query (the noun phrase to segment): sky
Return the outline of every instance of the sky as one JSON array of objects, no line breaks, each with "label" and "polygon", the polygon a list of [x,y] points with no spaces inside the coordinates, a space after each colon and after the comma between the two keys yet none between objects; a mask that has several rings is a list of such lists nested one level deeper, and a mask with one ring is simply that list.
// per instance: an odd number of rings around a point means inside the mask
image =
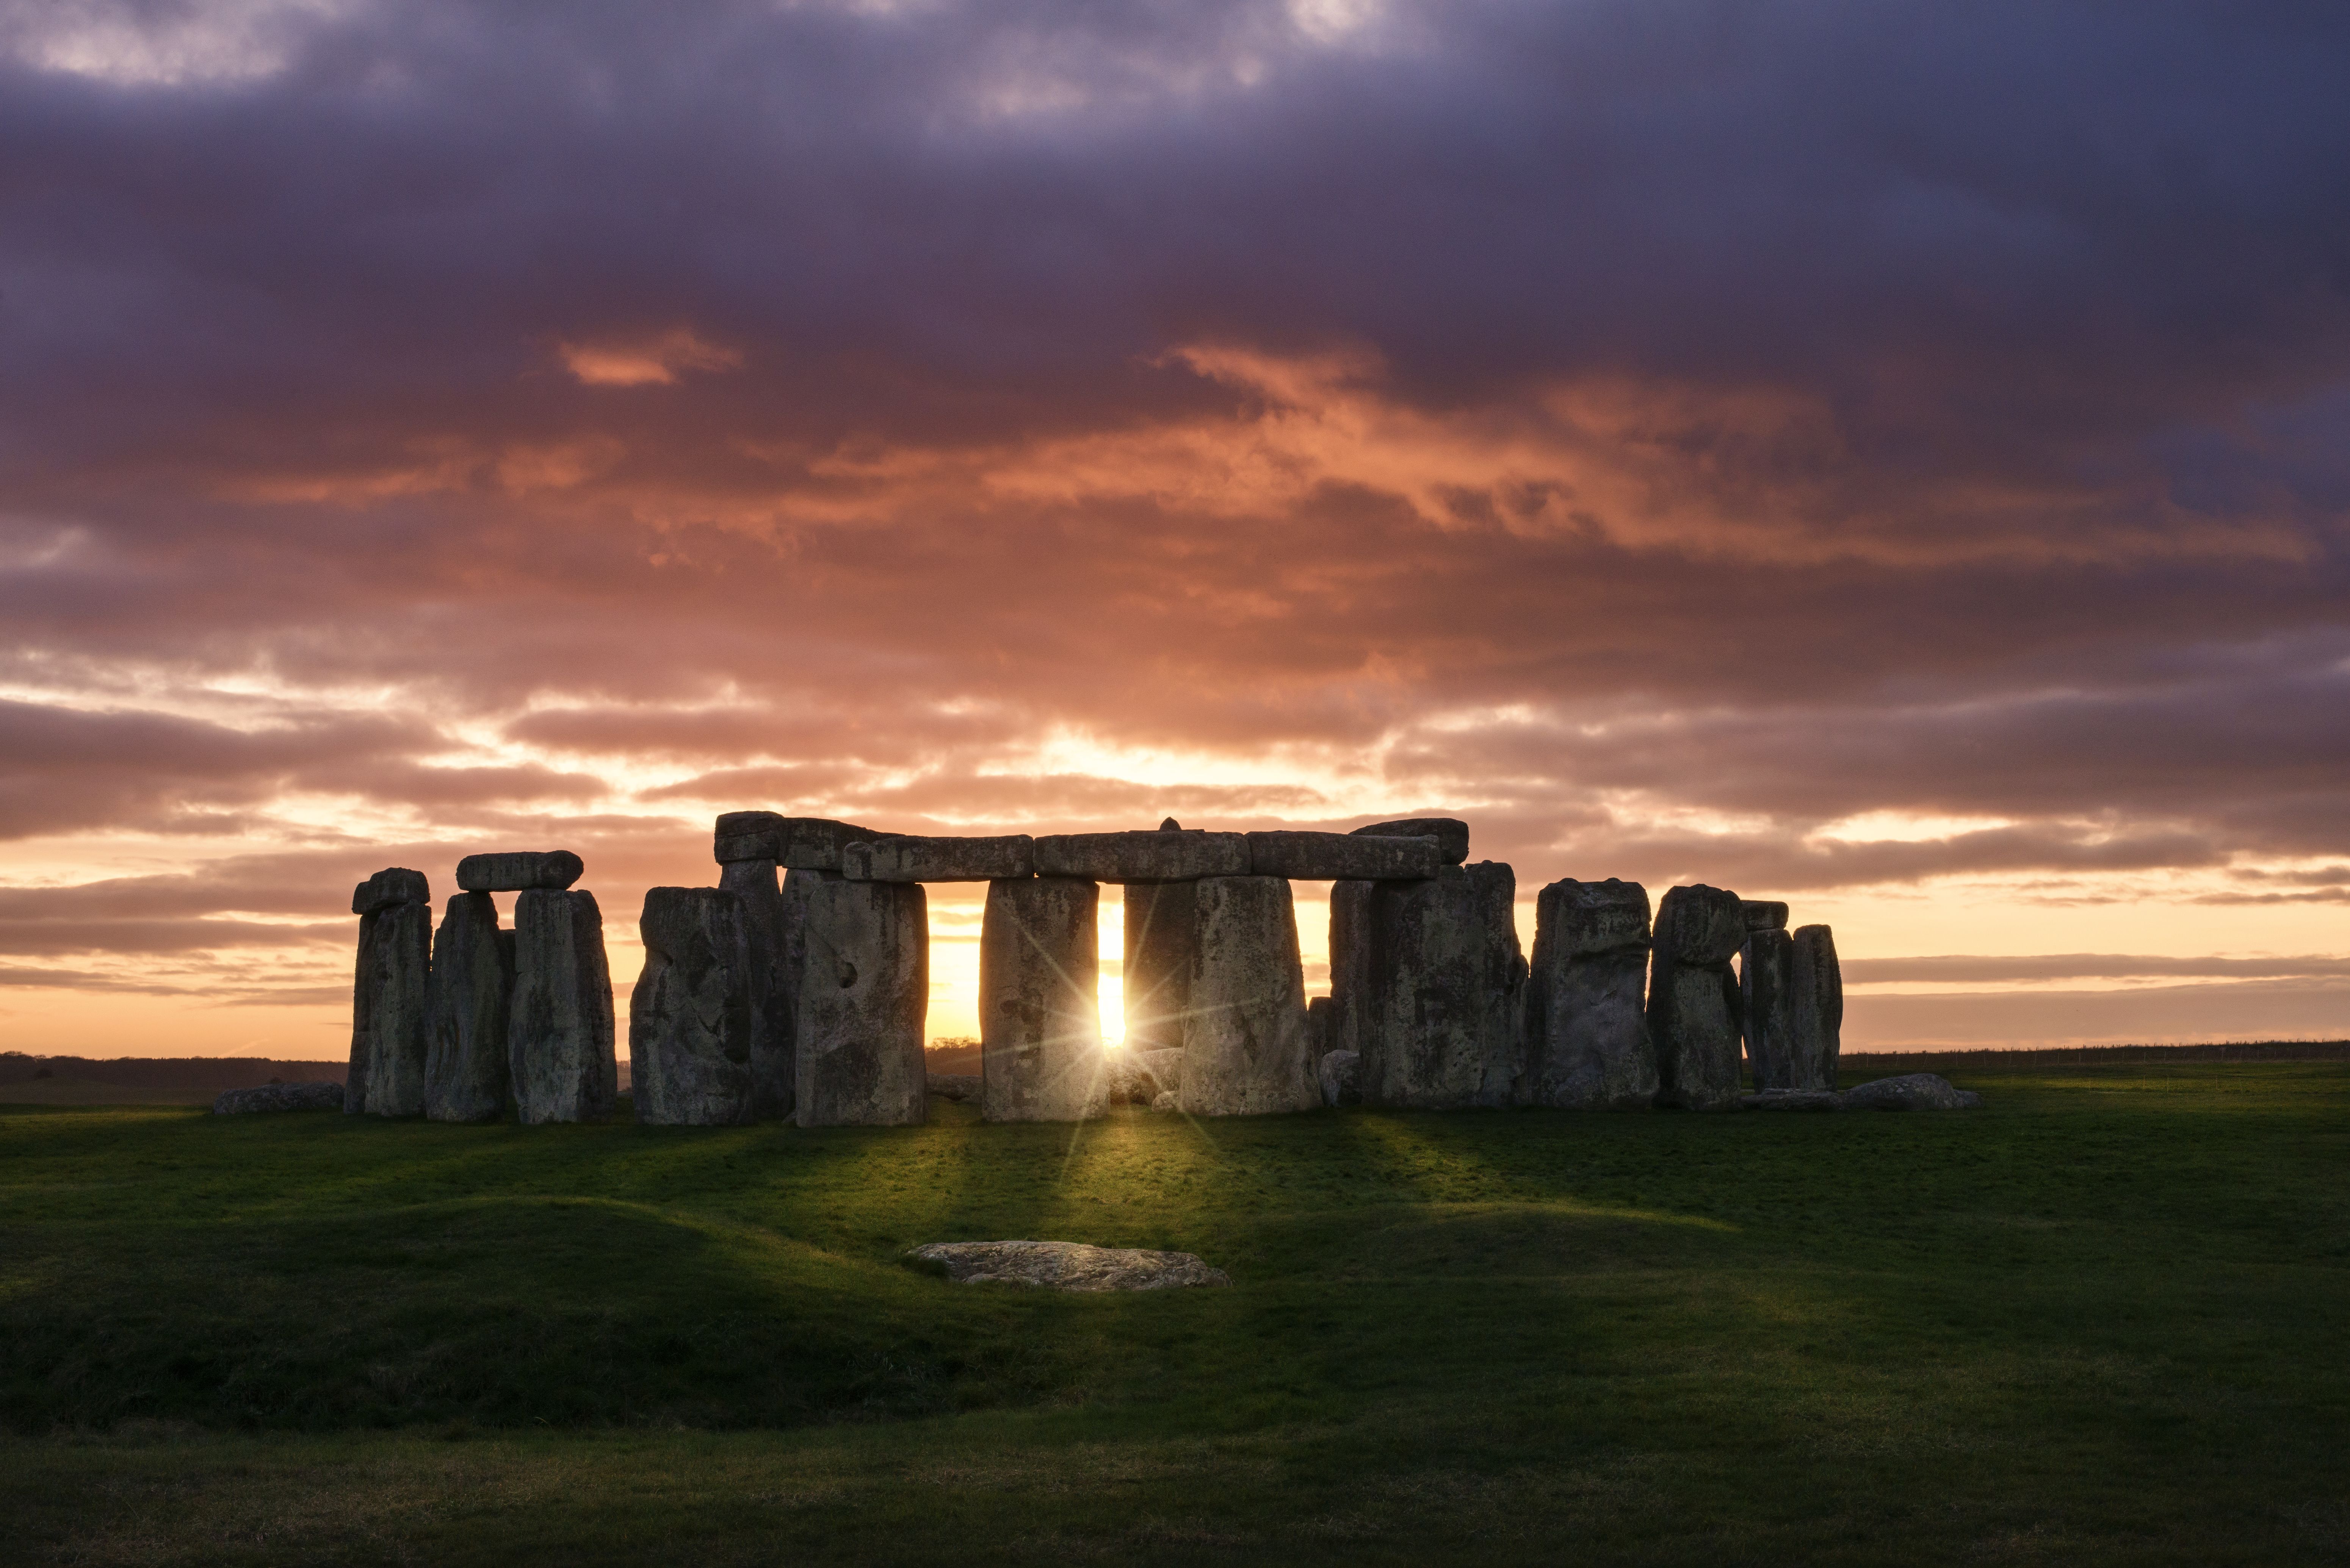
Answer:
[{"label": "sky", "polygon": [[[1559,877],[1712,883],[1833,925],[1847,968],[1846,1049],[2350,1035],[2350,10],[2334,4],[1650,0],[1014,0],[691,5],[0,0],[0,1050],[337,1058],[348,1048],[352,884],[386,865],[423,869],[439,898],[473,850],[570,847],[601,905],[624,1016],[646,887],[712,884],[711,818],[752,806],[920,833],[1330,826],[1440,812],[1472,823],[1472,856],[1513,866],[1528,937],[1534,892]],[[979,888],[936,888],[933,1035],[972,1033]],[[1324,888],[1298,886],[1309,992],[1326,987]]]}]

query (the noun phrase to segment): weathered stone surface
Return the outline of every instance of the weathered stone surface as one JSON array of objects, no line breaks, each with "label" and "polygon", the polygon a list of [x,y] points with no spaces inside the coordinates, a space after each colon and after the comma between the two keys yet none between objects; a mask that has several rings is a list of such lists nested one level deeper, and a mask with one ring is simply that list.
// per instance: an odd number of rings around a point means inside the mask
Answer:
[{"label": "weathered stone surface", "polygon": [[1735,1106],[1740,1094],[1741,1024],[1738,982],[1729,962],[1743,944],[1747,931],[1742,904],[1735,894],[1700,884],[1669,889],[1659,906],[1655,927],[1648,1019],[1661,1080],[1658,1103],[1690,1109],[1722,1109]]},{"label": "weathered stone surface", "polygon": [[1643,885],[1620,881],[1587,882],[1568,878],[1545,886],[1537,899],[1537,931],[1525,1002],[1527,1063],[1520,1096],[1522,1102],[1552,1108],[1618,1110],[1645,1109],[1653,1104],[1659,1085],[1655,1049],[1649,1035],[1645,1003],[1649,957],[1649,904]]},{"label": "weathered stone surface", "polygon": [[1161,883],[1249,874],[1250,862],[1248,842],[1243,834],[1164,829],[1153,832],[1105,833],[1042,836],[1035,840],[1035,868],[1037,875],[1077,877],[1112,883]]},{"label": "weathered stone surface", "polygon": [[499,852],[467,856],[459,862],[456,877],[459,888],[465,890],[488,892],[535,889],[567,889],[577,881],[585,869],[579,857],[572,852],[558,850]]},{"label": "weathered stone surface", "polygon": [[1814,924],[1794,931],[1790,970],[1793,1023],[1793,1054],[1796,1066],[1796,1087],[1833,1088],[1836,1085],[1844,1003],[1840,971],[1831,928]]},{"label": "weathered stone surface", "polygon": [[1418,879],[1435,876],[1440,863],[1438,841],[1432,836],[1389,836],[1311,832],[1267,831],[1247,833],[1251,874],[1305,880],[1368,879]]},{"label": "weathered stone surface", "polygon": [[1359,1053],[1335,1049],[1321,1055],[1318,1062],[1317,1077],[1323,1105],[1326,1107],[1357,1105],[1361,1102]]},{"label": "weathered stone surface", "polygon": [[1329,908],[1330,1019],[1318,1044],[1321,1050],[1347,1050],[1361,1053],[1361,1024],[1369,1002],[1371,901],[1378,884],[1368,881],[1347,880],[1333,882]]},{"label": "weathered stone surface", "polygon": [[1086,1244],[1056,1241],[1007,1241],[983,1242],[933,1243],[913,1249],[910,1256],[943,1265],[951,1281],[971,1283],[1004,1282],[1088,1293],[1229,1285],[1229,1276],[1190,1253],[1098,1247]]},{"label": "weathered stone surface", "polygon": [[1332,998],[1327,995],[1309,998],[1307,1004],[1307,1036],[1310,1059],[1317,1061],[1336,1047],[1329,1043],[1335,1022],[1335,1004]]},{"label": "weathered stone surface", "polygon": [[1878,1079],[1843,1092],[1841,1097],[1846,1110],[1950,1110],[1977,1107],[1981,1104],[1980,1096],[1958,1089],[1938,1075],[1919,1073]]},{"label": "weathered stone surface", "polygon": [[1130,884],[1123,889],[1124,914],[1122,984],[1125,1044],[1129,1052],[1180,1049],[1196,940],[1194,884]]},{"label": "weathered stone surface", "polygon": [[1470,850],[1470,828],[1466,821],[1447,817],[1421,817],[1371,824],[1350,831],[1367,836],[1432,836],[1438,839],[1440,858],[1443,865],[1455,866],[1465,863]]},{"label": "weathered stone surface", "polygon": [[1814,1089],[1810,1090],[1773,1090],[1743,1096],[1740,1102],[1742,1107],[1752,1110],[1800,1112],[1837,1112],[1846,1109],[1844,1096],[1833,1091]]},{"label": "weathered stone surface", "polygon": [[344,1106],[345,1085],[330,1082],[308,1082],[293,1084],[276,1084],[222,1092],[212,1105],[213,1115],[227,1115],[300,1111],[338,1111]]},{"label": "weathered stone surface", "polygon": [[425,904],[430,902],[429,887],[424,874],[406,868],[394,867],[379,871],[355,888],[351,913],[362,916],[400,904]]},{"label": "weathered stone surface", "polygon": [[487,892],[468,891],[451,896],[433,941],[430,985],[428,1054],[425,1073],[424,1115],[436,1121],[467,1123],[499,1120],[511,1104],[509,1022],[515,964],[514,933],[500,929],[495,903]]},{"label": "weathered stone surface", "polygon": [[722,888],[649,888],[639,922],[646,960],[632,993],[629,1045],[631,1092],[637,1122],[655,1125],[729,1126],[754,1119],[752,980],[754,955],[741,896]]},{"label": "weathered stone surface", "polygon": [[979,1100],[983,1091],[982,1075],[964,1075],[931,1072],[926,1074],[926,1089],[928,1094],[961,1103]]},{"label": "weathered stone surface", "polygon": [[741,860],[770,860],[787,869],[839,871],[847,846],[856,842],[878,842],[896,836],[835,820],[788,816],[767,811],[743,811],[720,815],[716,821],[713,846],[714,857],[722,864]]},{"label": "weathered stone surface", "polygon": [[1740,905],[1748,931],[1768,929],[1785,929],[1789,916],[1789,907],[1784,901],[1742,900]]},{"label": "weathered stone surface", "polygon": [[795,1039],[796,1117],[802,1127],[849,1125],[912,1125],[925,1119],[926,1083],[923,1039],[929,993],[927,900],[921,884],[848,882],[838,872],[820,872],[804,880],[795,871],[790,885],[802,919]]},{"label": "weathered stone surface", "polygon": [[1111,1103],[1149,1106],[1160,1094],[1174,1092],[1180,1085],[1182,1054],[1180,1048],[1133,1050],[1129,1047],[1108,1052],[1108,1070]]},{"label": "weathered stone surface", "polygon": [[795,915],[778,881],[776,862],[754,858],[723,864],[718,886],[740,898],[744,939],[749,955],[746,972],[751,1016],[751,1073],[754,1115],[758,1119],[779,1119],[792,1115],[795,1090],[793,1053],[797,954],[789,939]]},{"label": "weathered stone surface", "polygon": [[1034,874],[1033,839],[1027,834],[999,836],[894,836],[875,842],[853,842],[843,848],[841,868],[847,879],[891,882],[961,882],[1026,877]]},{"label": "weathered stone surface", "polygon": [[1766,927],[1751,930],[1741,958],[1742,1024],[1749,1075],[1755,1091],[1809,1089],[1824,1086],[1807,1079],[1798,1060],[1793,980],[1794,941],[1784,929]]},{"label": "weathered stone surface", "polygon": [[1185,1113],[1201,1116],[1266,1114],[1311,1109],[1320,1103],[1313,1063],[1307,1053],[1303,980],[1290,885],[1275,877],[1218,877],[1194,883],[1194,944],[1183,1023],[1183,1063],[1179,1101]]},{"label": "weathered stone surface", "polygon": [[531,889],[519,893],[515,901],[515,982],[509,1027],[511,1087],[517,1118],[526,1125],[603,1120],[612,1115],[619,1093],[613,1000],[598,908],[592,893],[581,890]]},{"label": "weathered stone surface", "polygon": [[1109,1079],[1103,1046],[1097,988],[1097,884],[1082,878],[1013,877],[990,881],[983,920],[979,982],[983,1117],[990,1121],[1076,1121],[1100,1115],[1108,1103]]},{"label": "weathered stone surface", "polygon": [[1448,867],[1429,881],[1378,883],[1370,902],[1370,940],[1366,1002],[1357,1033],[1363,1103],[1389,1107],[1445,1108],[1504,1106],[1512,1102],[1523,1069],[1522,1006],[1527,967],[1519,946],[1513,917],[1514,875],[1505,863]]},{"label": "weathered stone surface", "polygon": [[1180,1098],[1178,1091],[1162,1091],[1153,1097],[1149,1106],[1152,1110],[1161,1112],[1175,1112],[1180,1110]]},{"label": "weathered stone surface", "polygon": [[361,916],[355,977],[352,1043],[343,1105],[346,1113],[402,1117],[422,1115],[429,1041],[429,979],[432,917],[430,906],[420,901],[383,905]]}]

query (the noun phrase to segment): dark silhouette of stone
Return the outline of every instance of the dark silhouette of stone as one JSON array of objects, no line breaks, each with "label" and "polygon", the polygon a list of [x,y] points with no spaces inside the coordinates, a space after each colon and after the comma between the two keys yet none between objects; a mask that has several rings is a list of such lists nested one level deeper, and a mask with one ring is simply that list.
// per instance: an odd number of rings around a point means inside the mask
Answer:
[{"label": "dark silhouette of stone", "polygon": [[1797,1065],[1798,1087],[1833,1089],[1836,1085],[1844,1003],[1840,970],[1830,927],[1812,924],[1794,931],[1790,970],[1790,988],[1793,999],[1793,1054]]},{"label": "dark silhouette of stone", "polygon": [[432,927],[428,886],[422,874],[402,868],[382,870],[355,889],[353,906],[360,916],[354,988],[353,1031],[343,1106],[345,1113],[404,1117],[423,1114],[429,1038],[429,985]]},{"label": "dark silhouette of stone", "polygon": [[1527,1070],[1520,1096],[1525,1103],[1552,1108],[1622,1110],[1648,1108],[1660,1087],[1655,1049],[1649,1037],[1645,1002],[1650,948],[1648,899],[1642,885],[1619,881],[1585,882],[1569,878],[1549,885],[1538,895],[1536,939],[1526,992]]},{"label": "dark silhouette of stone", "polygon": [[1195,940],[1195,892],[1191,882],[1128,885],[1123,890],[1124,917],[1122,983],[1125,1044],[1129,1053],[1180,1048]]},{"label": "dark silhouette of stone", "polygon": [[801,961],[797,979],[795,1117],[803,1127],[850,1125],[910,1125],[922,1122],[926,1110],[923,1035],[929,993],[927,899],[920,883],[849,882],[837,872],[795,873],[786,885],[786,905],[797,910]]},{"label": "dark silhouette of stone", "polygon": [[1741,961],[1742,1022],[1749,1075],[1755,1091],[1809,1089],[1824,1086],[1809,1081],[1799,1058],[1793,977],[1794,941],[1783,928],[1752,929],[1743,948]]},{"label": "dark silhouette of stone", "polygon": [[1307,1003],[1307,1034],[1310,1057],[1318,1062],[1327,1052],[1336,1048],[1329,1043],[1335,1019],[1335,1005],[1330,996],[1309,997]]},{"label": "dark silhouette of stone", "polygon": [[979,994],[982,1043],[983,1116],[989,1121],[1076,1121],[1100,1115],[1107,1105],[1110,1084],[1103,1050],[1097,986],[1097,884],[1075,877],[1019,877],[990,881],[981,936]]},{"label": "dark silhouette of stone", "polygon": [[1458,866],[1466,862],[1470,847],[1470,828],[1465,821],[1449,817],[1421,817],[1371,824],[1351,830],[1354,834],[1368,836],[1434,836],[1439,842],[1440,859],[1444,866]]},{"label": "dark silhouette of stone", "polygon": [[1785,929],[1788,920],[1790,909],[1784,901],[1742,900],[1742,913],[1749,931],[1766,929]]},{"label": "dark silhouette of stone", "polygon": [[778,880],[778,867],[773,860],[751,859],[722,864],[719,886],[740,898],[744,939],[749,950],[747,977],[751,1019],[751,1073],[754,1116],[760,1119],[780,1119],[793,1114],[795,1088],[793,1054],[797,956],[791,940],[792,912]]},{"label": "dark silhouette of stone", "polygon": [[1120,1049],[1109,1053],[1110,1103],[1150,1106],[1160,1094],[1176,1092],[1180,1085],[1182,1053],[1180,1047],[1146,1050]]},{"label": "dark silhouette of stone", "polygon": [[1741,1010],[1738,982],[1731,962],[1744,943],[1747,929],[1742,905],[1735,894],[1701,884],[1670,888],[1659,905],[1655,926],[1648,1007],[1649,1033],[1657,1051],[1660,1082],[1659,1104],[1690,1109],[1733,1108],[1740,1096]]},{"label": "dark silhouette of stone", "polygon": [[966,1075],[926,1072],[926,1086],[928,1095],[961,1103],[974,1102],[980,1099],[983,1090],[983,1075],[975,1074]]},{"label": "dark silhouette of stone", "polygon": [[874,842],[853,843],[844,847],[841,868],[847,879],[894,882],[934,882],[984,881],[1031,877],[1034,873],[1033,840],[1027,834],[990,837],[897,836]]},{"label": "dark silhouette of stone", "polygon": [[288,1084],[276,1084],[224,1091],[216,1097],[211,1109],[213,1115],[228,1115],[299,1111],[339,1111],[343,1106],[346,1092],[344,1085],[323,1081]]},{"label": "dark silhouette of stone", "polygon": [[1168,882],[1249,874],[1250,859],[1246,836],[1236,833],[1210,833],[1180,829],[1043,836],[1034,840],[1035,871],[1039,876],[1069,877],[1119,884]]},{"label": "dark silhouette of stone", "polygon": [[896,836],[831,819],[788,817],[768,811],[745,811],[723,814],[716,819],[713,846],[714,858],[722,864],[741,860],[769,860],[786,869],[840,871],[847,845],[857,842],[878,842]]},{"label": "dark silhouette of stone", "polygon": [[561,850],[539,852],[500,852],[468,856],[459,862],[456,879],[461,889],[486,892],[568,888],[578,880],[585,867],[578,855]]},{"label": "dark silhouette of stone", "polygon": [[1322,1050],[1347,1050],[1361,1054],[1361,1024],[1367,1006],[1370,967],[1371,900],[1376,882],[1342,879],[1332,884],[1329,909],[1330,1018],[1319,1045]]},{"label": "dark silhouette of stone", "polygon": [[1522,1006],[1527,968],[1518,942],[1513,915],[1514,875],[1505,863],[1444,867],[1428,881],[1378,883],[1370,899],[1370,939],[1366,1004],[1357,1030],[1363,1102],[1371,1106],[1421,1108],[1493,1107],[1512,1103],[1523,1068]]},{"label": "dark silhouette of stone", "polygon": [[468,891],[451,896],[432,944],[424,1114],[435,1121],[468,1123],[500,1120],[511,1105],[509,1021],[514,982],[515,952],[513,933],[500,929],[494,900],[486,892]]},{"label": "dark silhouette of stone", "polygon": [[1323,1105],[1326,1107],[1357,1105],[1361,1102],[1360,1083],[1360,1055],[1353,1051],[1335,1050],[1321,1054],[1318,1064],[1317,1075]]},{"label": "dark silhouette of stone", "polygon": [[619,1098],[614,1011],[599,910],[592,893],[582,890],[529,889],[515,899],[515,981],[509,1024],[511,1087],[517,1118],[526,1125],[606,1120],[612,1113]]},{"label": "dark silhouette of stone", "polygon": [[736,1126],[754,1119],[752,971],[766,955],[754,955],[742,897],[723,888],[657,888],[649,889],[639,921],[646,961],[632,992],[629,1053],[634,1115],[639,1123],[694,1126]]},{"label": "dark silhouette of stone", "polygon": [[1194,1116],[1270,1114],[1311,1109],[1320,1103],[1314,1062],[1308,1057],[1302,970],[1290,887],[1284,878],[1219,876],[1193,883],[1193,946],[1183,1027],[1183,1065],[1178,1100],[1181,1110]]},{"label": "dark silhouette of stone", "polygon": [[1842,1096],[1833,1090],[1774,1090],[1742,1096],[1740,1103],[1744,1109],[1788,1112],[1839,1112],[1846,1108]]},{"label": "dark silhouette of stone", "polygon": [[1229,1285],[1225,1272],[1209,1267],[1193,1253],[1102,1247],[1082,1243],[1022,1241],[933,1243],[913,1249],[909,1255],[943,1268],[951,1281],[966,1283],[1009,1283],[1087,1293]]},{"label": "dark silhouette of stone", "polygon": [[1353,834],[1274,831],[1247,833],[1251,874],[1307,880],[1425,878],[1435,875],[1440,865],[1438,842],[1433,836],[1379,836]]},{"label": "dark silhouette of stone", "polygon": [[1877,1079],[1842,1093],[1840,1096],[1846,1110],[1952,1110],[1980,1107],[1981,1096],[1959,1089],[1937,1075],[1920,1073]]}]

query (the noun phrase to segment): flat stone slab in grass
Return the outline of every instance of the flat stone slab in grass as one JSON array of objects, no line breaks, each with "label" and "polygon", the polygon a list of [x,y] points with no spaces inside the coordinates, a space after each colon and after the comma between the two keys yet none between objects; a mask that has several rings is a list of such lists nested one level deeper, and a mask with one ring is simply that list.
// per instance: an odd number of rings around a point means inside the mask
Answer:
[{"label": "flat stone slab in grass", "polygon": [[913,1249],[909,1256],[942,1264],[954,1282],[1008,1282],[1078,1292],[1139,1291],[1191,1286],[1220,1286],[1231,1283],[1227,1274],[1186,1252],[1107,1248],[1065,1241],[1005,1241],[932,1243]]},{"label": "flat stone slab in grass", "polygon": [[1980,1095],[1958,1089],[1938,1075],[1918,1073],[1875,1080],[1842,1093],[1846,1110],[1950,1110],[1979,1107],[1981,1103]]},{"label": "flat stone slab in grass", "polygon": [[213,1104],[213,1114],[224,1115],[309,1110],[341,1111],[344,1102],[344,1085],[332,1082],[307,1082],[304,1083],[270,1085],[223,1092]]},{"label": "flat stone slab in grass", "polygon": [[1775,1089],[1741,1096],[1741,1106],[1751,1110],[1802,1112],[1839,1112],[1846,1108],[1843,1096],[1838,1092],[1827,1090],[1795,1090]]}]

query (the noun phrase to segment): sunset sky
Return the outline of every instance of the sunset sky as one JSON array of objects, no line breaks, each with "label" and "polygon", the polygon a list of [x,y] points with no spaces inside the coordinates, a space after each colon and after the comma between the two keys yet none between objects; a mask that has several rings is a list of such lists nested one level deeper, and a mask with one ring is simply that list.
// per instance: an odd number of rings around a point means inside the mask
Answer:
[{"label": "sunset sky", "polygon": [[[567,846],[585,857],[625,1010],[647,886],[712,883],[712,816],[754,806],[924,833],[1328,826],[1440,811],[1473,824],[1472,856],[1513,865],[1528,937],[1534,890],[1562,876],[1711,882],[1834,924],[1851,990],[1846,1047],[2350,1035],[2350,8],[2335,5],[1393,0],[688,5],[0,2],[0,1050],[338,1058],[348,1044],[354,881],[394,864],[426,871],[438,901],[469,851]],[[973,1033],[977,888],[933,889],[934,1035]],[[1309,992],[1325,990],[1323,888],[1299,887]]]}]

